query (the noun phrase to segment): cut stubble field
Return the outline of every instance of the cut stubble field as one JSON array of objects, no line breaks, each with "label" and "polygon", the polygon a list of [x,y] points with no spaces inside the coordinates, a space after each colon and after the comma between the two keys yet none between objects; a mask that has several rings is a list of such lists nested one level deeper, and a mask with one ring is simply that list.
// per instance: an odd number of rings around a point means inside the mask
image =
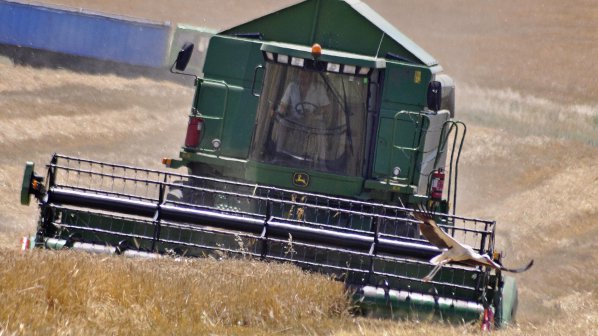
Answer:
[{"label": "cut stubble field", "polygon": [[[183,139],[193,86],[150,79],[76,73],[64,70],[16,66],[0,63],[0,247],[0,335],[25,334],[222,334],[449,335],[478,334],[478,326],[449,326],[418,321],[399,322],[351,317],[342,285],[319,275],[301,273],[292,266],[233,260],[175,260],[143,261],[83,254],[40,251],[22,254],[18,250],[18,237],[35,231],[36,206],[23,207],[18,204],[22,170],[25,160],[44,164],[54,151],[97,159],[160,169],[160,158],[175,155]],[[484,7],[457,0],[444,3],[401,1],[402,6],[391,6],[382,1],[372,1],[371,6],[393,18],[392,22],[434,54],[457,80],[457,116],[469,125],[460,167],[458,213],[497,220],[497,244],[506,254],[506,263],[513,264],[532,258],[537,262],[529,272],[516,276],[520,287],[519,325],[497,332],[501,335],[597,335],[598,315],[598,243],[598,107],[594,99],[579,92],[578,81],[543,67],[549,78],[559,78],[563,82],[548,91],[533,65],[526,70],[515,64],[520,81],[514,81],[513,68],[488,57],[473,57],[474,49],[462,47],[473,38],[479,42],[496,34],[493,25],[508,17],[511,23],[521,19],[518,15],[499,17],[514,11],[515,4],[509,1]],[[577,18],[576,24],[592,12],[575,15],[568,9],[559,17],[560,3],[548,1],[527,21],[512,25],[502,33],[521,46],[534,37],[535,24]],[[423,8],[449,28],[429,33],[414,23],[418,15],[406,15],[400,8],[420,14]],[[169,13],[163,5],[147,6],[142,13],[133,0],[119,13],[158,19],[157,9]],[[467,23],[484,27],[484,20],[468,18],[468,11],[496,10],[488,26],[469,33]],[[102,2],[106,8],[92,8],[99,2],[64,1],[66,5],[118,12],[117,2]],[[244,15],[255,16],[283,5],[271,1],[255,7]],[[224,2],[234,19],[242,15],[235,1]],[[236,21],[211,8],[215,15],[205,20]],[[596,36],[580,34],[575,43],[593,42]],[[596,91],[598,84],[583,78],[586,91]],[[554,32],[566,35],[574,23]],[[179,0],[181,8],[191,8],[191,1]],[[575,87],[569,98],[561,87]],[[493,49],[480,44],[481,56]],[[539,62],[550,57],[541,52]],[[461,24],[446,22],[450,16]],[[467,54],[465,61],[459,58],[459,52]],[[486,78],[497,77],[491,84]]]}]

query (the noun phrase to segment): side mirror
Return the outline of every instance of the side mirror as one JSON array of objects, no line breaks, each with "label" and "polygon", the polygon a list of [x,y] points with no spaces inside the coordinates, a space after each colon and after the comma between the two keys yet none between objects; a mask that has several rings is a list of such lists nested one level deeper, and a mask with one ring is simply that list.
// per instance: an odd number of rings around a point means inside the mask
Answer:
[{"label": "side mirror", "polygon": [[177,56],[175,63],[175,69],[179,71],[184,71],[186,68],[190,60],[192,53],[193,53],[194,45],[193,43],[186,42],[182,47]]},{"label": "side mirror", "polygon": [[427,92],[427,105],[429,109],[436,112],[440,110],[441,106],[442,94],[442,86],[441,82],[437,81],[430,81]]}]

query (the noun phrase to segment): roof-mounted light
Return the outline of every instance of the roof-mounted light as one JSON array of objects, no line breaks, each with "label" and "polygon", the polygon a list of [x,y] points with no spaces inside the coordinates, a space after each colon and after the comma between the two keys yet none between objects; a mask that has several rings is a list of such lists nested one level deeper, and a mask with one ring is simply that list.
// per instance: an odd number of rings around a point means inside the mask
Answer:
[{"label": "roof-mounted light", "polygon": [[303,58],[293,57],[291,59],[291,65],[301,67],[305,66],[304,65],[305,60]]},{"label": "roof-mounted light", "polygon": [[368,67],[361,67],[359,70],[359,75],[368,75],[368,74],[370,70],[370,68]]},{"label": "roof-mounted light", "polygon": [[335,63],[331,63],[329,62],[326,67],[327,71],[332,72],[336,72],[336,73],[340,72],[340,64]]},{"label": "roof-mounted light", "polygon": [[[312,67],[329,72],[347,75],[368,76],[372,69],[371,67],[357,66],[359,65],[330,62],[326,60],[318,60],[310,59],[309,56],[304,57],[278,53],[274,51],[264,51],[263,55],[266,61],[302,68],[308,67],[311,69]],[[318,49],[321,53],[321,47],[316,43],[312,48],[316,51],[313,55],[318,55]]]},{"label": "roof-mounted light", "polygon": [[277,57],[277,62],[279,63],[288,64],[289,56],[287,55],[282,54],[278,54]]},{"label": "roof-mounted light", "polygon": [[348,74],[356,74],[356,66],[352,65],[347,65],[346,63],[343,67],[343,73]]}]

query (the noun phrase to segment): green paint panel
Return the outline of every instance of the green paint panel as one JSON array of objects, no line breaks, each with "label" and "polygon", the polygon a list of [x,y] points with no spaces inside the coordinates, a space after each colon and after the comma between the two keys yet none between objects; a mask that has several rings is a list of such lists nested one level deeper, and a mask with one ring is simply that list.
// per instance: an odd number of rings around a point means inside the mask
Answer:
[{"label": "green paint panel", "polygon": [[[476,287],[477,283],[477,272],[465,269],[443,267],[435,276],[433,280],[436,284],[427,283],[419,281],[431,271],[434,266],[401,262],[388,262],[377,260],[374,264],[374,269],[379,272],[401,276],[402,278],[389,277],[384,279],[388,281],[390,288],[409,288],[411,291],[419,293],[430,293],[433,285],[437,293],[442,297],[458,300],[471,301],[478,301],[479,292],[470,289]],[[451,286],[452,282],[458,284],[463,287]],[[471,288],[464,288],[466,286]]]},{"label": "green paint panel", "polygon": [[384,35],[380,30],[364,17],[355,12],[355,10],[348,5],[339,1],[322,1],[320,15],[315,36],[314,41],[321,44],[323,48],[328,48],[336,50],[345,50],[353,53],[373,56],[377,56],[378,45]]},{"label": "green paint panel", "polygon": [[263,57],[260,49],[262,44],[258,41],[217,35],[211,38],[207,55],[204,67],[204,74],[206,78],[225,81],[228,85],[239,86],[249,89],[251,88],[253,78],[256,66],[263,64]]},{"label": "green paint panel", "polygon": [[382,109],[389,109],[395,108],[399,105],[410,105],[420,107],[416,110],[421,110],[426,104],[427,87],[432,75],[430,69],[423,67],[401,64],[387,61],[387,66],[385,74],[384,91],[382,97]]},{"label": "green paint panel", "polygon": [[[400,175],[392,180],[408,185],[417,185],[419,177],[418,163],[420,159],[423,146],[422,139],[422,129],[426,129],[429,124],[429,120],[427,116],[420,113],[402,111],[395,114],[393,118],[382,117],[378,133],[376,152],[374,166],[374,175],[381,178],[386,178],[391,177],[395,167],[400,167]],[[384,114],[390,114],[387,110]]]},{"label": "green paint panel", "polygon": [[228,35],[261,32],[267,41],[280,41],[309,46],[317,42],[325,48],[367,55],[383,57],[388,51],[420,64],[433,65],[437,62],[428,54],[416,45],[365,4],[359,1],[317,0],[308,0],[262,17],[230,29],[221,33]]},{"label": "green paint panel", "polygon": [[253,132],[253,126],[255,122],[255,118],[257,107],[257,98],[252,95],[249,90],[245,90],[235,94],[239,96],[234,98],[229,108],[230,116],[225,119],[223,140],[220,152],[221,155],[243,159],[247,158]]},{"label": "green paint panel", "polygon": [[34,171],[34,163],[29,161],[25,166],[21,189],[20,200],[22,205],[29,205],[30,201],[30,197],[31,185],[33,181]]},{"label": "green paint panel", "polygon": [[374,176],[381,177],[386,177],[390,176],[391,172],[390,153],[392,146],[392,131],[393,123],[392,119],[386,118],[382,118],[382,122],[380,123],[376,146],[376,150],[374,170]]},{"label": "green paint panel", "polygon": [[[353,177],[330,174],[314,171],[309,171],[298,169],[288,168],[258,163],[250,161],[247,166],[245,178],[250,181],[254,181],[259,184],[271,185],[290,189],[294,189],[307,192],[321,193],[330,195],[350,197],[354,197],[360,194],[363,186],[363,179],[358,177]],[[309,182],[307,187],[296,186],[293,182],[293,178],[294,174],[300,172],[309,174]]]},{"label": "green paint panel", "polygon": [[[228,37],[216,36],[211,40],[204,70],[205,78],[199,84],[196,108],[204,117],[204,125],[200,147],[201,151],[218,155],[246,159],[253,131],[251,126],[254,122],[258,99],[251,92],[255,77],[256,87],[261,87],[263,72],[254,70],[263,63],[263,57],[260,49],[261,44],[254,41]],[[220,140],[221,146],[217,152],[212,143],[216,139]]]},{"label": "green paint panel", "polygon": [[197,108],[200,113],[207,118],[224,118],[230,100],[232,100],[231,90],[222,84],[218,83],[202,82],[199,94],[199,104]]},{"label": "green paint panel", "polygon": [[[257,107],[257,98],[253,96],[249,89],[232,88],[220,85],[209,85],[207,86],[202,86],[199,102],[199,110],[204,119],[204,126],[202,130],[202,140],[200,145],[201,151],[230,157],[241,158],[243,159],[247,157],[252,133],[252,127],[247,127],[254,124],[255,115]],[[221,148],[216,152],[212,144],[213,139],[219,139],[221,142]]]},{"label": "green paint panel", "polygon": [[[181,158],[186,162],[188,167],[191,168],[190,162],[201,162],[200,166],[206,167],[210,167],[209,171],[218,171],[220,175],[236,179],[245,179],[245,161],[237,160],[215,155],[214,153],[198,153],[183,151],[180,154]],[[205,170],[195,167],[194,168],[193,174],[198,175],[206,175]]]},{"label": "green paint panel", "polygon": [[412,295],[402,292],[392,291],[387,294],[382,291],[373,291],[369,290],[363,295],[355,295],[354,299],[357,305],[365,316],[399,319],[404,319],[409,318],[421,321],[424,320],[439,320],[459,324],[479,320],[483,310],[483,306],[460,302],[456,303],[450,300],[440,300],[437,302],[432,295]]}]

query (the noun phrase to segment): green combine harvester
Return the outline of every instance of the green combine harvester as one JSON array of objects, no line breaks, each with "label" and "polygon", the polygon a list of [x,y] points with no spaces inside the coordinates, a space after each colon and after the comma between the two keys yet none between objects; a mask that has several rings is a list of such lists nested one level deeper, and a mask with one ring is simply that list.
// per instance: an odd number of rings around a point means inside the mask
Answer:
[{"label": "green combine harvester", "polygon": [[[423,205],[443,230],[462,243],[500,263],[500,253],[495,250],[495,222],[455,215],[459,156],[466,130],[464,124],[454,120],[454,84],[434,59],[360,0],[308,0],[211,36],[204,58],[203,77],[195,80],[196,89],[184,144],[177,159],[162,160],[170,168],[188,167],[188,174],[153,170],[55,154],[48,165],[46,178],[35,173],[33,163],[27,163],[20,201],[27,206],[33,193],[41,209],[38,228],[28,245],[54,249],[72,248],[93,252],[152,257],[167,255],[245,257],[292,263],[305,269],[332,275],[350,287],[361,314],[402,318],[430,316],[447,321],[481,321],[484,328],[512,323],[518,302],[515,280],[489,268],[456,264],[445,265],[431,281],[422,280],[434,266],[428,261],[442,251],[422,237],[413,211]],[[182,47],[172,71],[183,73],[195,47],[189,42]]]}]

